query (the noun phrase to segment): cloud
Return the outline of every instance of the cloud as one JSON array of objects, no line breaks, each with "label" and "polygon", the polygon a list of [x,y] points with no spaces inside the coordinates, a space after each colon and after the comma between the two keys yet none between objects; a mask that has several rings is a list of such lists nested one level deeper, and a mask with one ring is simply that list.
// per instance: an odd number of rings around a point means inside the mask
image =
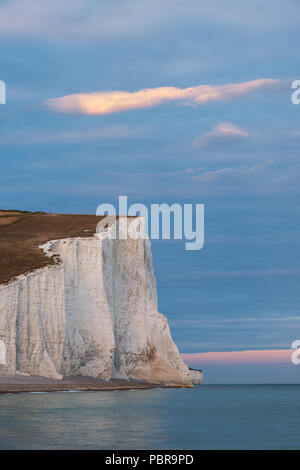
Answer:
[{"label": "cloud", "polygon": [[143,35],[156,27],[155,16],[159,22],[167,20],[165,9],[155,11],[150,0],[125,0],[121,2],[117,0],[105,2],[97,0],[54,0],[47,2],[40,0],[27,0],[24,4],[24,0],[9,0],[0,6],[0,35],[4,36],[37,37],[52,41],[63,40],[85,40],[112,39],[124,37],[133,37]]},{"label": "cloud", "polygon": [[[128,0],[101,1],[97,0],[52,0],[48,2],[41,0],[7,0],[0,5],[0,35],[5,36],[37,37],[52,41],[63,40],[90,40],[143,37],[156,31],[160,32],[179,24],[199,22],[212,22],[218,25],[226,25],[240,29],[270,31],[287,25],[292,26],[296,24],[298,9],[292,10],[286,7],[286,0],[277,0],[276,4],[270,0],[262,4],[261,0],[252,0],[241,9],[235,0],[228,1],[225,7],[220,12],[220,1],[214,0],[207,2],[199,2],[199,0],[189,0],[188,7],[180,0]],[[272,15],[269,14],[272,9]]]},{"label": "cloud", "polygon": [[10,133],[6,130],[5,135],[0,135],[0,145],[15,145],[32,144],[55,143],[72,143],[89,141],[116,140],[145,136],[150,131],[145,128],[132,127],[123,125],[114,125],[109,126],[83,130],[83,129],[56,130],[52,131],[41,131],[40,129],[36,129],[25,131],[21,131]]},{"label": "cloud", "polygon": [[209,132],[205,133],[194,141],[193,145],[197,146],[206,147],[217,146],[221,145],[222,147],[226,144],[236,143],[245,140],[249,135],[247,131],[231,123],[225,122],[220,122],[214,126],[213,130]]},{"label": "cloud", "polygon": [[238,317],[230,318],[223,318],[189,319],[185,319],[173,320],[170,322],[173,327],[173,325],[182,326],[190,326],[194,328],[199,328],[217,326],[221,325],[224,329],[225,325],[227,325],[231,328],[237,325],[247,323],[254,323],[258,325],[264,323],[270,325],[271,323],[273,328],[275,323],[277,328],[282,328],[282,325],[279,324],[283,322],[289,324],[289,327],[294,328],[299,325],[300,321],[300,316],[280,316],[279,317],[280,313],[276,313],[268,316]]},{"label": "cloud", "polygon": [[291,134],[291,136],[296,138],[300,138],[300,132],[298,129],[297,131],[293,131]]},{"label": "cloud", "polygon": [[249,94],[278,87],[280,84],[280,80],[274,79],[258,79],[245,82],[222,85],[202,85],[182,89],[177,87],[163,87],[144,89],[135,92],[121,91],[106,91],[90,93],[83,93],[67,95],[62,97],[49,99],[45,101],[45,105],[54,111],[62,113],[98,115],[102,115],[137,109],[152,107],[167,102],[175,101],[179,102],[182,101],[187,105],[197,106],[216,101],[225,102],[244,97]]},{"label": "cloud", "polygon": [[[215,269],[207,270],[201,269],[201,270],[194,272],[191,269],[188,274],[188,280],[191,276],[194,277],[220,277],[224,278],[245,277],[255,277],[278,276],[300,276],[300,269],[291,269],[285,268],[277,269],[255,269],[219,270],[213,270]],[[185,277],[180,274],[176,272],[176,279],[181,279]]]},{"label": "cloud", "polygon": [[190,365],[221,364],[285,364],[291,364],[291,355],[296,350],[292,349],[286,350],[256,350],[240,351],[218,352],[198,353],[182,354],[183,360]]},{"label": "cloud", "polygon": [[204,183],[227,182],[231,183],[234,181],[244,181],[251,180],[254,178],[258,178],[264,173],[266,169],[273,165],[273,161],[269,160],[253,166],[248,166],[221,168],[221,169],[205,171],[206,170],[200,170],[198,174],[193,174],[192,179],[196,181]]}]

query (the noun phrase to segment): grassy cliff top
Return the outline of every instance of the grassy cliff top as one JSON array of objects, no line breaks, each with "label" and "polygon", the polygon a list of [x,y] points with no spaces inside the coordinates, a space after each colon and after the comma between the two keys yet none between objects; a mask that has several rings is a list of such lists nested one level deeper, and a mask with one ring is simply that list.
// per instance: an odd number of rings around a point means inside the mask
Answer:
[{"label": "grassy cliff top", "polygon": [[97,224],[102,216],[88,215],[75,215],[49,214],[41,212],[32,212],[13,210],[0,210],[0,283],[5,283],[19,275],[54,263],[56,259],[47,257],[43,251],[39,246],[50,240],[57,239],[75,237],[90,237],[95,233]]}]

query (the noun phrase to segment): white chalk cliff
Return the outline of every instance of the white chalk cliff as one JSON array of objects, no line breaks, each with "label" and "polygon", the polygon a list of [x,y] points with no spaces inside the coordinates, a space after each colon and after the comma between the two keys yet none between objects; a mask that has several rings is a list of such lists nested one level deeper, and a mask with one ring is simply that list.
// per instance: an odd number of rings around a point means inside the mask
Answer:
[{"label": "white chalk cliff", "polygon": [[59,379],[65,376],[91,376],[109,380],[114,378],[135,379],[158,383],[190,385],[193,380],[171,337],[166,317],[157,312],[156,284],[152,266],[152,258],[149,240],[118,239],[114,240],[94,236],[87,238],[71,238],[52,241],[47,244],[48,254],[57,255],[58,263],[17,277],[10,283],[0,285],[0,338],[6,345],[6,365],[0,365],[0,374],[26,373]]},{"label": "white chalk cliff", "polygon": [[190,373],[192,377],[193,383],[198,385],[202,384],[203,380],[203,374],[202,370],[189,369]]}]

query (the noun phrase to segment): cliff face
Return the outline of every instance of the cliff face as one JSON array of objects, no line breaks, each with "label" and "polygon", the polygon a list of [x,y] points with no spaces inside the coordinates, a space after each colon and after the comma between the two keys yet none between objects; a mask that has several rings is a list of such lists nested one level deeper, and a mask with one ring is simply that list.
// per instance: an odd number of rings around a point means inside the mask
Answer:
[{"label": "cliff face", "polygon": [[203,372],[201,370],[189,369],[189,371],[190,373],[194,384],[198,384],[196,385],[202,384],[203,380]]},{"label": "cliff face", "polygon": [[108,380],[113,378],[136,379],[165,384],[192,384],[192,377],[172,340],[166,318],[157,311],[156,285],[152,267],[152,258],[149,240],[114,240],[92,237],[88,238],[68,238],[49,242],[46,247],[51,255],[55,254],[59,256],[57,265],[46,267],[25,275],[18,276],[16,280],[6,285],[0,285],[0,339],[6,344],[6,365],[0,365],[0,374],[13,374],[18,372],[55,378],[78,375],[98,377]]}]

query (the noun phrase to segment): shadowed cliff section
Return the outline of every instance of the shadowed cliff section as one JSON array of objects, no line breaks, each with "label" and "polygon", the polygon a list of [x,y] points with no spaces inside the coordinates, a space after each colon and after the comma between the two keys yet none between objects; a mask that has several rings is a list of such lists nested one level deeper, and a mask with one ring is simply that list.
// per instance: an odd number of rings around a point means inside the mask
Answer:
[{"label": "shadowed cliff section", "polygon": [[102,217],[93,215],[74,215],[50,214],[38,212],[35,213],[15,210],[10,211],[0,210],[0,283],[6,283],[12,280],[17,276],[51,264],[55,264],[55,258],[51,257],[47,257],[43,250],[38,247],[49,240],[76,237],[89,237],[95,233],[97,224]]}]

